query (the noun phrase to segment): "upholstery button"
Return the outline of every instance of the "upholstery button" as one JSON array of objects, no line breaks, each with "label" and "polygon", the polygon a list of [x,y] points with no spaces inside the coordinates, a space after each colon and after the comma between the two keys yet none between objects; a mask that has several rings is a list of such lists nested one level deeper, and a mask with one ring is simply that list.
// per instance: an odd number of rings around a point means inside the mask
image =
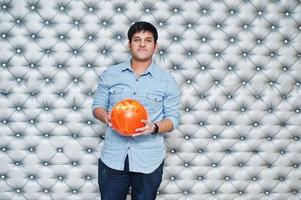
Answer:
[{"label": "upholstery button", "polygon": [[61,147],[57,148],[57,152],[61,153],[62,151],[63,153],[63,149],[64,148]]},{"label": "upholstery button", "polygon": [[297,194],[297,190],[292,190],[292,192],[291,190],[292,194]]},{"label": "upholstery button", "polygon": [[14,191],[17,193],[20,193],[22,190],[18,188]]},{"label": "upholstery button", "polygon": [[190,138],[190,136],[189,135],[185,135],[184,138],[185,140],[189,140]]},{"label": "upholstery button", "polygon": [[1,64],[2,67],[7,67],[7,63],[3,62]]},{"label": "upholstery button", "polygon": [[86,180],[91,180],[91,176],[88,175],[84,178],[86,178]]},{"label": "upholstery button", "polygon": [[15,137],[17,137],[17,138],[22,136],[22,134],[20,133],[15,133]]},{"label": "upholstery button", "polygon": [[197,179],[201,181],[202,180],[205,178],[202,176],[198,176],[198,178]]},{"label": "upholstery button", "polygon": [[200,126],[204,126],[205,124],[206,123],[202,121],[200,122],[199,123]]},{"label": "upholstery button", "polygon": [[281,176],[278,178],[280,181],[284,181],[285,179],[286,178]]},{"label": "upholstery button", "polygon": [[61,181],[65,178],[61,175],[56,178]]},{"label": "upholstery button", "polygon": [[20,82],[18,83],[22,82],[22,78],[18,77],[16,80],[18,81],[16,82]]},{"label": "upholstery button", "polygon": [[173,154],[177,152],[176,151],[175,149],[171,149],[170,152],[171,153]]},{"label": "upholstery button", "polygon": [[240,110],[241,112],[245,112],[246,110],[246,108],[245,107],[241,107]]},{"label": "upholstery button", "polygon": [[213,135],[212,138],[213,140],[217,140],[218,138],[218,136],[217,135]]},{"label": "upholstery button", "polygon": [[260,17],[263,13],[263,11],[258,11],[257,13]]},{"label": "upholstery button", "polygon": [[207,38],[208,37],[205,36],[201,37],[201,41],[204,42],[208,41],[207,40]]},{"label": "upholstery button", "polygon": [[273,139],[272,136],[268,136],[265,138],[269,141],[271,141]]},{"label": "upholstery button", "polygon": [[257,181],[258,178],[255,176],[253,178],[252,176],[252,181]]},{"label": "upholstery button", "polygon": [[27,177],[31,180],[34,180],[35,178],[35,176],[34,175],[30,175]]},{"label": "upholstery button", "polygon": [[272,164],[270,163],[266,163],[266,167],[269,168],[273,167],[272,166]]},{"label": "upholstery button", "polygon": [[74,194],[76,194],[78,191],[79,190],[73,189],[72,192]]},{"label": "upholstery button", "polygon": [[28,150],[30,152],[34,152],[35,150],[35,148],[33,147],[29,147]]},{"label": "upholstery button", "polygon": [[44,193],[48,193],[50,191],[48,189],[44,189],[43,191]]},{"label": "upholstery button", "polygon": [[174,181],[175,179],[174,175],[173,177],[172,175],[170,178],[171,181]]},{"label": "upholstery button", "polygon": [[4,152],[8,151],[7,150],[7,148],[5,147],[1,147],[1,151]]},{"label": "upholstery button", "polygon": [[72,161],[72,163],[70,163],[74,166],[77,166],[78,164],[78,162],[76,161]]},{"label": "upholstery button", "polygon": [[227,149],[226,148],[225,153],[229,154],[230,152],[231,154],[231,150]]},{"label": "upholstery button", "polygon": [[44,161],[43,164],[44,166],[48,166],[49,164],[49,162],[48,161]]},{"label": "upholstery button", "polygon": [[199,148],[198,153],[204,153],[204,149],[200,149]]},{"label": "upholstery button", "polygon": [[184,163],[185,168],[186,167],[189,167],[189,163]]},{"label": "upholstery button", "polygon": [[224,180],[229,181],[230,179],[230,177],[229,176],[225,176],[224,179]]},{"label": "upholstery button", "polygon": [[6,179],[6,175],[2,174],[1,176],[0,174],[0,178],[4,180]]},{"label": "upholstery button", "polygon": [[218,164],[217,163],[213,163],[210,165],[214,168],[218,166]]}]

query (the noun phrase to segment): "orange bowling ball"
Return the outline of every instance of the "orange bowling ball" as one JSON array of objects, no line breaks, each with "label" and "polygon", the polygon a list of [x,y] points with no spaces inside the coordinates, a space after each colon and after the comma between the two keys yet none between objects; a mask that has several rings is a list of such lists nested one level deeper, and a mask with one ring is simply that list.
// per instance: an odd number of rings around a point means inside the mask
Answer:
[{"label": "orange bowling ball", "polygon": [[112,128],[122,135],[126,136],[130,136],[136,133],[135,129],[143,127],[144,127],[145,124],[140,120],[147,120],[147,112],[143,105],[138,102],[138,101],[131,99],[125,99],[120,101],[113,106],[111,114],[111,118]]}]

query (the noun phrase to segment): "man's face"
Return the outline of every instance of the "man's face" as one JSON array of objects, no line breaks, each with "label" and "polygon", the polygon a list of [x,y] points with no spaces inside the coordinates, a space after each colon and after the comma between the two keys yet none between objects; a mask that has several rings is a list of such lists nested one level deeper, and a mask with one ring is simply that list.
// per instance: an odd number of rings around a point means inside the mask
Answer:
[{"label": "man's face", "polygon": [[157,48],[157,43],[155,43],[154,38],[152,33],[148,31],[140,31],[142,32],[138,32],[133,35],[131,42],[128,43],[128,46],[131,51],[132,55],[132,58],[137,60],[140,61],[147,61],[151,60],[154,53]]}]

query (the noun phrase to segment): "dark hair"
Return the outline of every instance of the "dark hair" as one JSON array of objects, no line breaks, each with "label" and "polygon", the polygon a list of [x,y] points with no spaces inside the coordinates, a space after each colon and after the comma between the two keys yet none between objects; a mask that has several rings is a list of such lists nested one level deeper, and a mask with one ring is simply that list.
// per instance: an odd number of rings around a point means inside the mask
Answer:
[{"label": "dark hair", "polygon": [[129,28],[128,33],[128,37],[129,41],[131,41],[134,34],[138,32],[144,31],[148,31],[152,33],[154,38],[154,41],[157,42],[158,38],[158,33],[156,28],[150,23],[142,21],[137,21],[139,22],[136,22]]}]

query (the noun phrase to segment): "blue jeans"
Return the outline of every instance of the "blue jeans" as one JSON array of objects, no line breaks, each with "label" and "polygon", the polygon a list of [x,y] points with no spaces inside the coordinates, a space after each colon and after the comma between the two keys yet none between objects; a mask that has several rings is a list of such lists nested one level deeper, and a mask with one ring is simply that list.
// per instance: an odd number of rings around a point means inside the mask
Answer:
[{"label": "blue jeans", "polygon": [[98,182],[100,190],[102,200],[125,200],[131,186],[131,200],[155,200],[159,186],[162,180],[163,168],[164,162],[162,162],[158,168],[153,172],[149,174],[138,173],[134,172],[130,172],[129,169],[128,157],[126,157],[124,170],[122,171],[112,169],[107,166],[99,159],[98,170]]}]

